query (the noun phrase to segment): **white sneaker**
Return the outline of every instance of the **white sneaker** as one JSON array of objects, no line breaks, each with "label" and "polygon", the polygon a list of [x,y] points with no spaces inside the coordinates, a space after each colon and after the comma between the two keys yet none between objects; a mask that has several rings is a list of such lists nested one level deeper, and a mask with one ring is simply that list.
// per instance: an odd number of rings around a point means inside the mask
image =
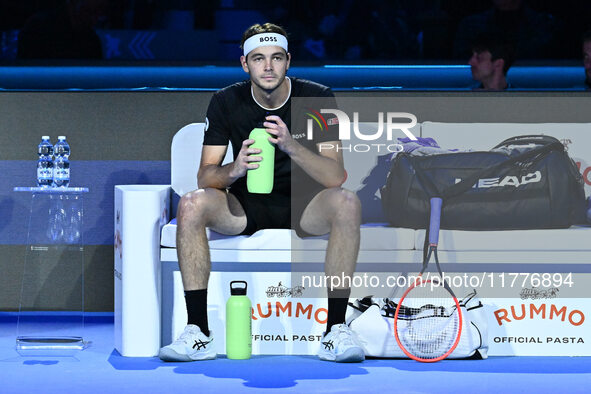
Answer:
[{"label": "white sneaker", "polygon": [[360,362],[365,360],[365,354],[356,337],[348,325],[344,324],[336,324],[332,326],[331,331],[322,337],[320,349],[318,355],[321,360],[340,362]]},{"label": "white sneaker", "polygon": [[172,361],[176,362],[185,361],[191,361],[215,359],[217,354],[214,348],[213,337],[213,333],[208,337],[202,332],[198,326],[194,325],[187,325],[178,339],[171,344],[160,349],[159,358],[164,361]]}]

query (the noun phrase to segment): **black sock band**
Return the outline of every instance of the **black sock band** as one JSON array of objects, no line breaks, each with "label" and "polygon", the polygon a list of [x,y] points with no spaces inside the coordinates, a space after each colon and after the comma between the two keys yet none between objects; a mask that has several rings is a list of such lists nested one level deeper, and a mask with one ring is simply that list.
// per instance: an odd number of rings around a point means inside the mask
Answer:
[{"label": "black sock band", "polygon": [[350,288],[348,289],[342,289],[328,290],[328,305],[327,322],[326,331],[330,332],[331,328],[334,324],[338,324],[345,323],[346,310],[351,290]]},{"label": "black sock band", "polygon": [[206,336],[210,335],[208,324],[207,309],[207,289],[203,289],[201,290],[197,290],[185,291],[185,296],[188,318],[187,324],[192,324],[197,325]]}]

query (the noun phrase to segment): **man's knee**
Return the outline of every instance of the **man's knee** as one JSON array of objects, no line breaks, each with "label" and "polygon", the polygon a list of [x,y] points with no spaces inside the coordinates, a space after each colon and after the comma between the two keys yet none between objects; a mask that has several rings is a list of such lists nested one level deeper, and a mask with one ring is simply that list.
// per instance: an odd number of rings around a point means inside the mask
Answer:
[{"label": "man's knee", "polygon": [[356,217],[360,216],[361,210],[361,202],[356,194],[346,189],[338,188],[330,189],[330,204],[335,207],[338,214],[343,215],[350,217]]},{"label": "man's knee", "polygon": [[360,200],[356,194],[346,189],[339,188],[335,188],[335,203],[337,207],[342,208],[347,211],[356,212],[360,211],[361,205]]},{"label": "man's knee", "polygon": [[205,218],[207,213],[211,206],[215,201],[217,190],[207,188],[205,189],[198,189],[185,194],[179,201],[177,219],[179,221],[193,220],[203,218]]}]

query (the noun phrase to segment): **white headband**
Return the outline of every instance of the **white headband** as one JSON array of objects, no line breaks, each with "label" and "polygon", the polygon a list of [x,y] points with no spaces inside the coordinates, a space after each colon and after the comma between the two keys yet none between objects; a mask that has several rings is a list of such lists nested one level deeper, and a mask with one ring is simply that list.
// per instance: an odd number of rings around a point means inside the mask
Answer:
[{"label": "white headband", "polygon": [[276,33],[261,33],[250,37],[244,42],[243,49],[243,53],[245,57],[253,50],[261,46],[278,46],[282,48],[288,53],[288,42],[286,37],[280,34]]}]

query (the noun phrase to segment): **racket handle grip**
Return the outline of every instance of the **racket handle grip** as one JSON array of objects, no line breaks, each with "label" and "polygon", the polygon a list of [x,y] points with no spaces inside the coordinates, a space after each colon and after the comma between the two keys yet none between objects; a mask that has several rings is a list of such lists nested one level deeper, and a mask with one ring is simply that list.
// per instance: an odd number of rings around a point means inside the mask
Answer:
[{"label": "racket handle grip", "polygon": [[434,197],[430,199],[430,213],[429,236],[429,244],[437,246],[438,242],[440,225],[441,212],[442,204],[442,198]]}]

